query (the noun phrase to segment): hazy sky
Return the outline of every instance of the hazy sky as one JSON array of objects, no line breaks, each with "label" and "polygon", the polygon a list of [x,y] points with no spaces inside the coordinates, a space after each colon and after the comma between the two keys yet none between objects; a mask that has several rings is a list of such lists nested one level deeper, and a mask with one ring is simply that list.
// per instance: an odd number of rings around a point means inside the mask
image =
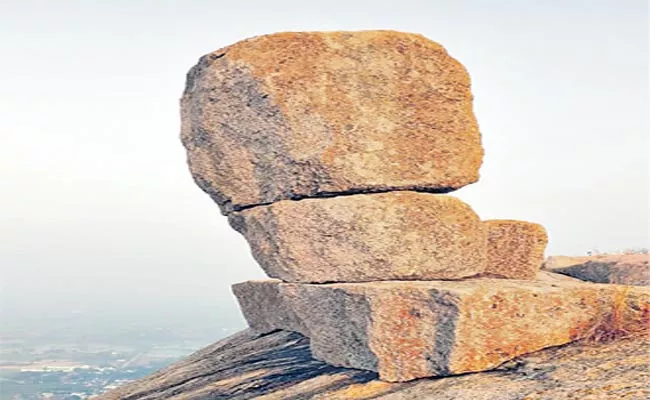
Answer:
[{"label": "hazy sky", "polygon": [[589,250],[611,250],[648,245],[648,13],[646,1],[450,1],[192,1],[114,0],[58,1],[0,0],[0,262],[5,318],[34,317],[87,310],[97,314],[157,310],[184,313],[191,309],[204,310],[206,318],[224,318],[239,315],[229,287],[234,282],[263,277],[242,237],[232,231],[214,203],[195,186],[185,164],[185,155],[179,139],[179,100],[187,71],[202,54],[251,36],[279,31],[389,29],[421,33],[442,44],[467,67],[472,77],[476,111],[486,152],[480,181],[455,193],[471,204],[481,217],[525,219],[545,224],[551,238],[546,254],[583,254]]}]

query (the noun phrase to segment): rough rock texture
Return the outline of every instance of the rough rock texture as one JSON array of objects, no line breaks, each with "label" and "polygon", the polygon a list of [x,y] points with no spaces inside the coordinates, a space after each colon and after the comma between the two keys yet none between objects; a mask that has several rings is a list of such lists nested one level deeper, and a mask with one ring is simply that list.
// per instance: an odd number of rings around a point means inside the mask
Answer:
[{"label": "rough rock texture", "polygon": [[204,56],[189,72],[182,102],[182,141],[187,150],[190,169],[197,184],[220,205],[224,213],[244,207],[287,199],[321,196],[336,193],[387,191],[397,189],[439,192],[447,192],[477,181],[483,154],[480,135],[473,112],[469,76],[462,65],[447,54],[444,48],[420,35],[386,31],[282,33],[251,38]]},{"label": "rough rock texture", "polygon": [[512,279],[534,279],[539,271],[544,260],[544,253],[548,240],[545,228],[538,224],[523,221],[509,220],[488,220],[484,222],[488,241],[486,274]]},{"label": "rough rock texture", "polygon": [[606,337],[645,330],[650,322],[650,290],[629,286],[588,284],[565,281],[549,282],[494,279],[478,279],[453,282],[445,281],[381,282],[315,285],[285,283],[273,280],[243,282],[232,287],[250,327],[260,332],[269,332],[275,329],[296,331],[310,337],[313,356],[334,365],[378,371],[382,379],[388,381],[406,381],[421,377],[440,376],[492,369],[504,362],[517,356],[551,346],[561,345],[588,336]]},{"label": "rough rock texture", "polygon": [[313,359],[310,353],[308,339],[296,333],[280,331],[265,335],[258,335],[250,330],[246,330],[205,348],[161,371],[100,396],[99,400],[246,400],[250,399],[267,400],[307,399],[322,400],[368,400],[372,399],[395,400],[563,400],[567,399],[594,400],[644,400],[650,398],[650,360],[647,352],[650,342],[646,337],[636,337],[599,345],[577,344],[547,349],[518,358],[493,371],[436,379],[422,379],[405,383],[389,383],[377,380],[377,373],[334,367]]},{"label": "rough rock texture", "polygon": [[362,194],[321,199],[289,200],[232,213],[229,217],[231,225],[245,236],[250,245],[255,258],[269,276],[291,282],[349,282],[383,280],[411,280],[456,279],[482,273],[485,267],[485,235],[482,223],[469,206],[452,196],[404,191],[374,194]]},{"label": "rough rock texture", "polygon": [[643,286],[650,286],[650,264],[649,266],[650,255],[646,254],[621,254],[617,255],[608,255],[570,258],[562,257],[549,257],[544,267],[556,273],[562,274],[586,281],[601,283],[608,283]]}]

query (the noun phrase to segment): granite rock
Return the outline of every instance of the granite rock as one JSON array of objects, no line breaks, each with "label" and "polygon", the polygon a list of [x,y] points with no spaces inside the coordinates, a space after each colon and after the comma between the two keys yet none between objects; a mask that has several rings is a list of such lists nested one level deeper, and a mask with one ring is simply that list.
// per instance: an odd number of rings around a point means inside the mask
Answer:
[{"label": "granite rock", "polygon": [[531,280],[535,278],[544,260],[544,253],[548,240],[545,228],[538,224],[523,221],[511,220],[488,220],[484,222],[488,242],[487,247],[487,265],[484,273],[489,275],[512,279],[524,279]]},{"label": "granite rock", "polygon": [[269,276],[290,282],[355,282],[359,281],[457,279],[482,273],[485,267],[485,235],[482,222],[470,207],[453,196],[404,191],[373,194],[362,194],[320,199],[289,200],[232,213],[228,217],[232,226],[244,235],[250,245],[254,257]]},{"label": "granite rock", "polygon": [[209,346],[162,370],[99,396],[97,400],[210,400],[220,399],[239,400],[281,400],[292,399],[315,400],[536,400],[618,400],[622,399],[639,400],[650,398],[650,362],[647,351],[650,346],[650,340],[645,336],[627,338],[604,344],[579,343],[546,349],[517,358],[492,371],[433,379],[423,379],[402,383],[380,382],[375,372],[335,367],[312,358],[308,338],[297,333],[282,331],[260,335],[248,329]]},{"label": "granite rock", "polygon": [[[625,334],[647,330],[650,322],[650,290],[633,286],[603,285],[565,281],[549,282],[494,279],[451,281],[379,282],[331,284],[295,284],[271,280],[246,282],[234,285],[233,289],[250,327],[262,333],[280,329],[298,332],[310,337],[313,356],[332,365],[376,371],[384,381],[407,381],[422,377],[443,376],[489,370],[515,357],[548,347],[562,345],[586,337],[609,339]],[[266,299],[258,294],[270,292],[274,294]],[[282,310],[290,310],[291,317],[284,316]],[[256,302],[249,301],[257,294]]]},{"label": "granite rock", "polygon": [[554,272],[586,281],[601,283],[607,283],[631,285],[644,286],[650,286],[650,255],[646,254],[617,254],[613,255],[605,255],[581,257],[567,258],[549,257],[544,267]]},{"label": "granite rock", "polygon": [[483,156],[480,134],[473,111],[469,77],[464,67],[447,53],[442,46],[420,35],[388,31],[280,33],[255,37],[218,50],[203,57],[188,73],[186,87],[181,101],[182,141],[187,151],[190,170],[197,184],[219,204],[223,213],[280,200],[348,193],[408,190],[447,192],[477,181]]}]

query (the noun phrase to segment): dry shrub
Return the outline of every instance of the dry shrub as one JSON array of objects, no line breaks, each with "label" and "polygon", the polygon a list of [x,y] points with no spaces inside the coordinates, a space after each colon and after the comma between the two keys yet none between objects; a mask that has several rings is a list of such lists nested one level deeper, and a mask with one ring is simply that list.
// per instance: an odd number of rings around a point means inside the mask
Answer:
[{"label": "dry shrub", "polygon": [[650,327],[645,319],[646,316],[642,316],[638,325],[627,320],[623,314],[627,307],[628,288],[614,293],[612,312],[606,314],[587,331],[583,341],[595,344],[609,343],[618,339],[633,336],[640,336],[650,334]]}]

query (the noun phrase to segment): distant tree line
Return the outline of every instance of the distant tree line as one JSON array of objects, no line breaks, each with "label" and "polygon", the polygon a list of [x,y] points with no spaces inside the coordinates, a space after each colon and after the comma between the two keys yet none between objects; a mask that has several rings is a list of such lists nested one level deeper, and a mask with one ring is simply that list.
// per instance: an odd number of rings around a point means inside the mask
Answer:
[{"label": "distant tree line", "polygon": [[649,249],[642,247],[640,248],[632,248],[610,252],[601,252],[596,249],[587,251],[587,256],[609,255],[632,254],[649,254]]}]

